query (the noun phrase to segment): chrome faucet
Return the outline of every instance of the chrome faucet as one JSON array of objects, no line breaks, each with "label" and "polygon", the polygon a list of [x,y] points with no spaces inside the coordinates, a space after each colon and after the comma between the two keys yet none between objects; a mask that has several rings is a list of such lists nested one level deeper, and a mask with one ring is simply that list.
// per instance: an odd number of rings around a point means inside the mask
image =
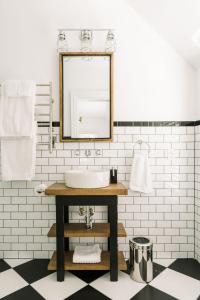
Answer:
[{"label": "chrome faucet", "polygon": [[87,206],[85,211],[85,208],[81,207],[79,209],[79,215],[81,216],[85,216],[85,220],[86,228],[87,230],[91,230],[93,227],[93,217],[92,217],[94,214],[94,210],[90,207],[89,206],[89,210]]}]

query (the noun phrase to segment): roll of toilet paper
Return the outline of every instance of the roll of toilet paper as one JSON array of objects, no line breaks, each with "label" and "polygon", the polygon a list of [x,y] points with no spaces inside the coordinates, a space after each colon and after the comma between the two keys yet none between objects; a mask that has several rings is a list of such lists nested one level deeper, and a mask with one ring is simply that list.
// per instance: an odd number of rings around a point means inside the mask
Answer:
[{"label": "roll of toilet paper", "polygon": [[45,196],[45,191],[47,187],[47,185],[43,184],[41,184],[35,187],[35,194],[38,196]]}]

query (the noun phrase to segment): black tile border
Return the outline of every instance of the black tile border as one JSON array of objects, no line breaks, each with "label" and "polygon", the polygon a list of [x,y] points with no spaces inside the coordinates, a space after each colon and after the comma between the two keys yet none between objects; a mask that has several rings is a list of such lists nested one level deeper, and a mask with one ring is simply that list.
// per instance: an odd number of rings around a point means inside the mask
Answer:
[{"label": "black tile border", "polygon": [[[194,121],[115,121],[114,123],[114,127],[146,127],[165,127],[178,126],[176,127],[183,126],[195,126],[196,124],[196,122]],[[200,125],[200,120],[199,123]]]},{"label": "black tile border", "polygon": [[196,126],[200,125],[200,120],[199,120],[195,122],[195,126]]},{"label": "black tile border", "polygon": [[[196,121],[114,121],[113,123],[114,127],[172,127],[191,126],[196,126],[200,125],[200,120]],[[38,121],[38,127],[49,127],[49,122],[44,122]],[[52,123],[53,127],[60,127],[60,122],[58,121],[53,121]]]},{"label": "black tile border", "polygon": [[[45,122],[37,121],[38,127],[49,127],[49,121],[43,121]],[[53,127],[60,127],[60,122],[58,121],[53,121],[52,124]]]}]

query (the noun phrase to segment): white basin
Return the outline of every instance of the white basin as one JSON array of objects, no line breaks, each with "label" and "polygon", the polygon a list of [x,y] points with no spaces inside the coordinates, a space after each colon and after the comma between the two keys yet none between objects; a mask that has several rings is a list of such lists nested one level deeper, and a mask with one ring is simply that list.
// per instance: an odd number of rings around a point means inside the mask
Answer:
[{"label": "white basin", "polygon": [[74,188],[100,188],[104,187],[109,186],[110,177],[110,173],[109,170],[69,170],[65,172],[65,184],[67,187]]}]

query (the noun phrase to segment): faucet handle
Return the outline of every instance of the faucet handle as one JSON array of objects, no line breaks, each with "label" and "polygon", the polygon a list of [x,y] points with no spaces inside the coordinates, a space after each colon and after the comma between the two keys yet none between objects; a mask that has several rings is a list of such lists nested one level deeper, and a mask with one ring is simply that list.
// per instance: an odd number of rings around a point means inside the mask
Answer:
[{"label": "faucet handle", "polygon": [[84,207],[80,207],[79,210],[79,214],[80,216],[84,216],[85,215],[85,211]]},{"label": "faucet handle", "polygon": [[90,216],[93,216],[94,215],[94,211],[93,208],[90,207],[89,210]]}]

